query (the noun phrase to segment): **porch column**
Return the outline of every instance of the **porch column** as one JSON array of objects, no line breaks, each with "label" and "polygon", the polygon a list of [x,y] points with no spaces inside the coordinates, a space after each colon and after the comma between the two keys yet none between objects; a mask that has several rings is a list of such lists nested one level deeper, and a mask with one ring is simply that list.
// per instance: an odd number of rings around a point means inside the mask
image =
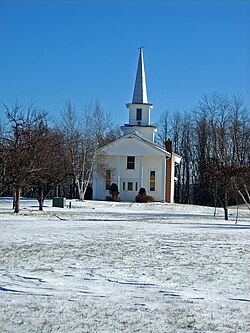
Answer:
[{"label": "porch column", "polygon": [[118,188],[119,192],[121,191],[120,186],[121,185],[120,182],[120,155],[117,155],[116,158],[116,175]]},{"label": "porch column", "polygon": [[143,187],[143,157],[141,154],[139,157],[139,189]]}]

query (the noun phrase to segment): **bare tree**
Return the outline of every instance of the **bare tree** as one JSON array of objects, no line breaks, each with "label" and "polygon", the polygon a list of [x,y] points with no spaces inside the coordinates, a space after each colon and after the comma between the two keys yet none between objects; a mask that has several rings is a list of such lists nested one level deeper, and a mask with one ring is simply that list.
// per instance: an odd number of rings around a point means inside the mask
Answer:
[{"label": "bare tree", "polygon": [[61,127],[63,135],[64,144],[66,153],[68,157],[68,163],[71,167],[72,171],[72,182],[70,185],[70,194],[71,198],[75,198],[79,197],[78,180],[80,160],[81,160],[82,146],[82,126],[79,117],[73,104],[69,100],[64,106],[62,113],[62,122]]},{"label": "bare tree", "polygon": [[184,112],[182,113],[177,111],[171,114],[169,110],[161,114],[158,126],[157,141],[164,146],[167,139],[171,138],[173,142],[173,150],[182,156],[182,161],[178,168],[176,168],[176,175],[177,183],[175,189],[175,201],[182,203],[191,203],[193,195],[193,183],[195,178],[194,165],[194,161],[193,143],[194,139],[193,134],[193,126],[192,117],[190,113]]},{"label": "bare tree", "polygon": [[1,140],[1,146],[3,153],[3,157],[1,165],[3,179],[6,186],[10,185],[13,187],[14,203],[13,205],[15,213],[18,213],[20,209],[20,196],[22,187],[26,185],[31,177],[33,175],[42,169],[40,162],[44,151],[42,138],[44,133],[41,130],[41,123],[43,123],[46,118],[46,113],[37,111],[33,106],[29,107],[27,111],[20,105],[16,102],[10,109],[5,104],[5,114],[7,119],[6,128],[7,128]]},{"label": "bare tree", "polygon": [[82,146],[82,155],[80,172],[78,180],[79,196],[80,200],[84,200],[84,196],[92,178],[94,169],[99,173],[103,173],[105,161],[103,150],[99,149],[116,138],[114,136],[115,132],[114,127],[109,114],[104,112],[98,100],[94,104],[89,104],[85,107],[83,119],[82,139],[83,137]]},{"label": "bare tree", "polygon": [[[204,179],[209,186],[210,191],[213,192],[215,198],[219,200],[224,209],[225,219],[228,220],[228,204],[236,189],[236,184],[244,182],[249,184],[246,169],[249,165],[249,156],[246,147],[249,147],[249,140],[245,134],[246,130],[246,111],[242,103],[239,99],[217,94],[205,95],[200,102],[197,111],[200,117],[197,126],[198,137],[204,139],[199,162],[200,168],[200,179]],[[244,115],[244,121],[243,122],[239,114]]]},{"label": "bare tree", "polygon": [[41,154],[41,160],[39,163],[41,167],[39,171],[35,172],[32,176],[29,181],[29,188],[31,192],[37,199],[39,203],[39,210],[43,210],[44,201],[52,192],[57,186],[61,184],[73,174],[71,166],[68,162],[68,157],[64,148],[63,143],[63,134],[59,130],[53,129],[47,129],[47,130],[42,139],[43,143],[44,154]]},{"label": "bare tree", "polygon": [[87,104],[84,109],[83,116],[81,117],[77,115],[74,106],[70,103],[66,104],[63,115],[63,132],[65,132],[65,143],[68,150],[70,152],[69,157],[73,169],[74,179],[78,192],[78,196],[80,200],[84,200],[85,195],[92,178],[94,168],[101,173],[103,169],[103,160],[104,162],[103,153],[100,148],[106,144],[116,139],[119,134],[115,126],[114,126],[108,113],[105,113],[97,100],[95,104],[91,103]]},{"label": "bare tree", "polygon": [[32,106],[27,109],[16,103],[10,108],[5,105],[6,125],[6,132],[1,136],[0,155],[0,166],[3,189],[12,185],[13,193],[13,207],[16,214],[20,209],[20,197],[22,189],[32,190],[39,202],[39,209],[42,210],[45,197],[49,194],[53,187],[66,176],[70,172],[65,161],[65,157],[62,161],[64,154],[62,135],[57,131],[50,128],[47,121],[47,113],[38,111]]},{"label": "bare tree", "polygon": [[171,114],[169,110],[167,110],[161,114],[158,122],[157,123],[157,130],[156,139],[160,144],[165,145],[165,142],[172,136],[171,127]]},{"label": "bare tree", "polygon": [[230,97],[214,93],[215,94],[206,95],[200,100],[197,107],[189,112],[173,112],[167,111],[162,114],[159,121],[157,137],[158,142],[164,145],[166,138],[172,138],[174,151],[182,156],[182,162],[176,171],[177,183],[175,197],[176,201],[182,203],[214,204],[215,208],[215,215],[217,205],[224,206],[225,216],[228,219],[228,207],[230,200],[237,197],[238,203],[241,199],[249,206],[249,196],[250,188],[249,173],[250,155],[249,157],[250,143],[249,113],[245,105],[244,99],[240,96],[236,96]]}]

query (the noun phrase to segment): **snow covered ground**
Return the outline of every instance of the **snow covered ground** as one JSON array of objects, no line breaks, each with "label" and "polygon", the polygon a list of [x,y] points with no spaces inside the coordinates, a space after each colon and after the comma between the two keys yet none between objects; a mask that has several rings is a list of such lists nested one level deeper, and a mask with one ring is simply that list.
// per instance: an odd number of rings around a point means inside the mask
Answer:
[{"label": "snow covered ground", "polygon": [[13,215],[11,208],[11,201],[7,199],[0,199],[0,332],[67,332],[92,333],[141,332],[145,333],[228,332],[249,332],[250,305],[249,284],[249,252],[250,218],[248,209],[241,209],[238,223],[235,225],[234,210],[230,210],[230,221],[224,222],[222,210],[215,219],[212,208],[186,205],[155,203],[148,204],[100,202],[94,201],[78,202],[73,200],[72,209],[51,208],[51,201],[46,201],[44,212],[39,212],[37,201],[31,200],[22,200],[20,215]]}]

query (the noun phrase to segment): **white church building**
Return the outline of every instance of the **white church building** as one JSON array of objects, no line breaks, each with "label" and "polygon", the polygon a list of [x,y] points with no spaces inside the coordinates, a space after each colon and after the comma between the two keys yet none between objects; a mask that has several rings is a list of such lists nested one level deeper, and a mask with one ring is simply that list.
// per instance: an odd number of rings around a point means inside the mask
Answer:
[{"label": "white church building", "polygon": [[101,177],[99,173],[94,173],[92,185],[93,191],[93,199],[98,200],[104,200],[109,194],[109,188],[112,183],[116,183],[119,189],[121,201],[134,201],[137,194],[141,187],[146,189],[147,194],[153,197],[155,201],[170,202],[174,202],[174,173],[175,165],[180,163],[181,157],[172,152],[172,142],[167,140],[165,148],[155,142],[155,135],[157,129],[150,121],[150,113],[153,107],[148,101],[147,96],[146,81],[144,65],[143,50],[140,48],[139,58],[132,101],[126,105],[129,111],[129,122],[120,127],[124,134],[121,138],[108,144],[102,148],[105,156],[106,164],[106,169]]}]

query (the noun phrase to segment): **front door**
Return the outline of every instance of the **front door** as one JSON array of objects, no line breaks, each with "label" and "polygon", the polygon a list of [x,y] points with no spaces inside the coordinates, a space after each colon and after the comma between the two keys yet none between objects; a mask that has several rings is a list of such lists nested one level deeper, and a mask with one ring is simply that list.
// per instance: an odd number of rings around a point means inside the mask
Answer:
[{"label": "front door", "polygon": [[135,198],[138,193],[138,179],[131,179],[123,178],[125,179],[121,179],[120,196],[121,201],[129,201],[134,202],[135,200]]}]

